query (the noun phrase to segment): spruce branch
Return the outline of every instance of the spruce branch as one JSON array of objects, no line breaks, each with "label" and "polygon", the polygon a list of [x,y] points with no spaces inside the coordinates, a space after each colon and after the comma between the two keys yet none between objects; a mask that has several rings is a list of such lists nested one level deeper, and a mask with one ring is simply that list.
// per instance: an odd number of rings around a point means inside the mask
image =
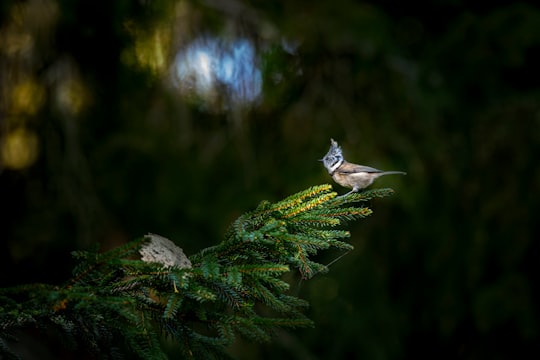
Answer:
[{"label": "spruce branch", "polygon": [[0,289],[0,358],[18,358],[11,347],[18,332],[33,328],[57,334],[68,347],[85,349],[103,358],[115,357],[121,353],[130,353],[145,359],[162,359],[167,357],[160,344],[163,336],[173,340],[182,355],[189,358],[203,358],[222,357],[238,334],[256,341],[269,341],[275,328],[287,327],[291,328],[313,326],[312,322],[302,313],[309,303],[287,293],[290,287],[282,278],[286,272],[298,271],[303,279],[308,279],[319,273],[328,271],[328,267],[311,259],[320,251],[332,248],[350,251],[354,247],[345,241],[350,235],[349,231],[335,227],[371,215],[371,210],[364,203],[374,198],[392,195],[392,189],[375,189],[338,197],[330,185],[318,185],[292,195],[276,203],[265,201],[233,222],[221,243],[202,250],[188,258],[172,241],[155,234],[149,234],[112,250],[100,253],[97,249],[72,252],[78,263],[73,272],[73,277],[62,285],[33,284]]}]

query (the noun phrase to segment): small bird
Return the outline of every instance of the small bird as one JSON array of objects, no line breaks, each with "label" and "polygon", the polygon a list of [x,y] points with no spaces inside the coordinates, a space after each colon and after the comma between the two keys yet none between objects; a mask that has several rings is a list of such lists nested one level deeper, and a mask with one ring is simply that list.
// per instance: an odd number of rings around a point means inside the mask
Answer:
[{"label": "small bird", "polygon": [[342,186],[353,189],[343,196],[356,192],[369,186],[378,178],[383,175],[398,174],[406,175],[406,172],[396,171],[383,171],[367,166],[350,163],[345,160],[343,156],[342,150],[336,141],[331,138],[331,145],[329,151],[321,160],[328,172],[332,177],[335,182]]}]

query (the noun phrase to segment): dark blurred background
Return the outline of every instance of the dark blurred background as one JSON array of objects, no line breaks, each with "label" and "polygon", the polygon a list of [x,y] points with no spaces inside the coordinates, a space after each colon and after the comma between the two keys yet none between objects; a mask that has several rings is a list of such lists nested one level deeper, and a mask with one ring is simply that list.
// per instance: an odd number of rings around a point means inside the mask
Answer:
[{"label": "dark blurred background", "polygon": [[[409,2],[333,0],[316,2],[215,0],[197,1],[150,0],[88,1],[38,0],[0,2],[0,286],[34,282],[60,283],[69,278],[73,263],[69,252],[99,243],[105,250],[152,231],[172,239],[189,254],[220,242],[229,223],[264,200],[275,201],[313,185],[332,182],[318,160],[328,151],[330,136],[339,142],[349,160],[387,170],[407,170],[407,177],[382,177],[374,186],[395,188],[395,196],[372,201],[373,216],[351,224],[353,252],[331,266],[331,272],[304,283],[297,291],[312,304],[308,312],[317,327],[279,333],[274,343],[263,345],[240,343],[230,350],[241,359],[410,359],[425,356],[441,359],[508,359],[540,354],[539,303],[540,226],[538,222],[540,171],[540,8],[532,2],[443,0],[414,5]],[[325,264],[341,254],[329,251],[317,258]]]}]

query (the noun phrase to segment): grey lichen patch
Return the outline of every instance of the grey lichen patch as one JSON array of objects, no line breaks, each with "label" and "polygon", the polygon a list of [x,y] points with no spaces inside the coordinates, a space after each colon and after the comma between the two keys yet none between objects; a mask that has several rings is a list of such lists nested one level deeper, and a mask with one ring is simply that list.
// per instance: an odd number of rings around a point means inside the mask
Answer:
[{"label": "grey lichen patch", "polygon": [[145,236],[151,240],[144,244],[139,251],[142,261],[162,264],[165,267],[192,268],[192,264],[181,248],[180,248],[170,240],[159,235],[150,233]]}]

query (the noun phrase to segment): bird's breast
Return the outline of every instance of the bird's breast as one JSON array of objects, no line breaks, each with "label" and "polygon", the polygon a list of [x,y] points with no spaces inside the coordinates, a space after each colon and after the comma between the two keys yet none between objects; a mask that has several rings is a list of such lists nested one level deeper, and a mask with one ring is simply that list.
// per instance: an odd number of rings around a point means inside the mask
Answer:
[{"label": "bird's breast", "polygon": [[333,178],[335,182],[342,186],[350,188],[358,188],[360,189],[368,186],[372,183],[373,179],[372,174],[366,172],[346,173],[341,173],[338,171],[334,173]]}]

